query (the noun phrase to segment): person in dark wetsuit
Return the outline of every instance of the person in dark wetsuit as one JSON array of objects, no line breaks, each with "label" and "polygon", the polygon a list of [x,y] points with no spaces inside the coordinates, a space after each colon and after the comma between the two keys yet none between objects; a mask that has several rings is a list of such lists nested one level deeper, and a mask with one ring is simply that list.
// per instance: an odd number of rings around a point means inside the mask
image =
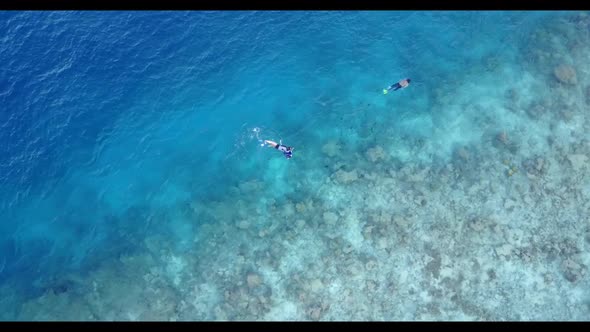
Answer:
[{"label": "person in dark wetsuit", "polygon": [[283,145],[281,140],[280,143],[277,143],[273,141],[269,140],[265,140],[264,142],[270,146],[282,152],[287,159],[290,159],[292,156],[292,154],[293,149],[294,148]]},{"label": "person in dark wetsuit", "polygon": [[396,83],[391,85],[386,89],[384,89],[382,93],[387,94],[389,90],[391,90],[396,91],[396,90],[405,88],[408,86],[409,86],[411,80],[408,78],[405,79],[400,81]]}]

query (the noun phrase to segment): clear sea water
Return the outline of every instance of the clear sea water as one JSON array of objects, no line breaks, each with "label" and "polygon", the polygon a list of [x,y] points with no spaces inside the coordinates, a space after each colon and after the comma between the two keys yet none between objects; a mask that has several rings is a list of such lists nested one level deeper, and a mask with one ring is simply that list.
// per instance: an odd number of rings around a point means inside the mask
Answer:
[{"label": "clear sea water", "polygon": [[[590,22],[584,12],[293,11],[163,12],[16,12],[0,12],[0,289],[4,320],[590,320],[589,255],[589,144]],[[295,148],[292,160],[260,144],[258,139],[281,140]],[[561,83],[553,69],[562,63],[575,68],[576,84]],[[382,89],[408,76],[413,80],[409,88],[383,95]]]}]

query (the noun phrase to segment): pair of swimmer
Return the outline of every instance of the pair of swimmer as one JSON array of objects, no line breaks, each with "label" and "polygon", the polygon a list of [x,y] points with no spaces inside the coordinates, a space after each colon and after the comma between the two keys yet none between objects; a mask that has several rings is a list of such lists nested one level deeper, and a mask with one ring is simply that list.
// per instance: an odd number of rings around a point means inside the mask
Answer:
[{"label": "pair of swimmer", "polygon": [[[279,143],[269,140],[265,140],[263,144],[267,144],[270,147],[272,147],[282,152],[287,159],[291,159],[292,155],[293,148],[288,146],[283,145],[281,140]],[[385,95],[391,90],[396,91],[400,89],[403,89],[409,86],[411,80],[408,78],[401,80],[396,83],[391,85],[382,91]]]}]

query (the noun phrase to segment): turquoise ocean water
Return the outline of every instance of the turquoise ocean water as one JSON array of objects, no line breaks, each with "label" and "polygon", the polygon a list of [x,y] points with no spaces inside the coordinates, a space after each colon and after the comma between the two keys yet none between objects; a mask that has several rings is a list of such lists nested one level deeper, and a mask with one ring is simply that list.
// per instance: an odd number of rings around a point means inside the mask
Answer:
[{"label": "turquoise ocean water", "polygon": [[[586,320],[590,319],[589,266],[590,230],[590,15],[582,12],[419,12],[405,11],[247,12],[63,12],[1,12],[0,141],[0,318],[6,320]],[[295,149],[290,161],[274,150],[260,146],[259,139],[281,140]],[[382,89],[406,77],[413,79],[409,88],[383,95]]]}]

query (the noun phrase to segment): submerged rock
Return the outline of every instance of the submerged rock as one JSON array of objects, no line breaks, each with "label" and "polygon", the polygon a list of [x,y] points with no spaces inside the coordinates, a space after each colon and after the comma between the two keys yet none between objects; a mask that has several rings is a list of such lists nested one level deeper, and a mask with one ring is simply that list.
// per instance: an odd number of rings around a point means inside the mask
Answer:
[{"label": "submerged rock", "polygon": [[240,229],[248,229],[250,225],[249,221],[245,220],[241,220],[236,223],[236,227]]},{"label": "submerged rock", "polygon": [[558,81],[562,82],[561,83],[573,85],[577,84],[577,78],[576,73],[573,67],[570,66],[565,64],[561,64],[555,68],[553,72]]},{"label": "submerged rock", "polygon": [[547,107],[540,103],[535,103],[526,109],[526,113],[533,119],[536,119],[547,113]]},{"label": "submerged rock", "polygon": [[492,71],[496,70],[501,63],[502,63],[499,57],[495,55],[489,55],[491,56],[487,56],[484,60],[484,66],[487,72],[488,71]]},{"label": "submerged rock", "polygon": [[321,308],[317,307],[310,309],[309,314],[309,315],[312,320],[319,320],[321,316]]},{"label": "submerged rock", "polygon": [[298,229],[303,229],[306,224],[305,220],[301,219],[298,219],[295,223],[295,224]]},{"label": "submerged rock", "polygon": [[547,163],[543,157],[539,156],[534,156],[534,157],[526,159],[522,162],[522,166],[526,171],[528,173],[533,175],[538,176],[542,175],[546,173],[548,168]]},{"label": "submerged rock", "polygon": [[324,288],[322,287],[324,286],[321,280],[319,279],[314,279],[311,283],[311,291],[313,292],[317,292]]},{"label": "submerged rock", "polygon": [[513,249],[511,245],[507,243],[506,243],[501,246],[496,248],[495,250],[497,255],[500,256],[507,258],[508,258],[511,256],[512,252]]},{"label": "submerged rock", "polygon": [[575,113],[573,110],[569,109],[561,109],[559,113],[561,117],[561,119],[567,122],[572,120],[575,114]]},{"label": "submerged rock", "polygon": [[486,222],[485,224],[484,220],[477,218],[473,219],[469,222],[469,227],[474,230],[474,231],[479,232],[483,231],[486,227]]},{"label": "submerged rock", "polygon": [[567,156],[567,157],[572,167],[575,171],[578,171],[584,167],[588,162],[588,158],[586,155],[580,154],[571,154]]},{"label": "submerged rock", "polygon": [[335,141],[329,141],[329,142],[322,146],[322,152],[328,156],[328,157],[332,157],[336,156],[340,154],[341,146]]},{"label": "submerged rock", "polygon": [[388,248],[388,242],[386,238],[382,237],[380,239],[379,237],[376,243],[376,247],[381,250]]},{"label": "submerged rock", "polygon": [[262,283],[262,278],[257,274],[252,272],[248,274],[246,280],[247,280],[247,284],[249,288],[254,288],[258,286]]},{"label": "submerged rock", "polygon": [[330,225],[333,225],[337,223],[338,217],[335,213],[331,212],[326,212],[323,214],[323,218],[326,223]]},{"label": "submerged rock", "polygon": [[504,145],[508,145],[509,143],[508,136],[506,131],[500,131],[496,136],[496,142]]},{"label": "submerged rock", "polygon": [[315,303],[307,308],[307,313],[308,317],[312,320],[317,320],[321,319],[325,312],[329,309],[330,305],[326,303]]},{"label": "submerged rock", "polygon": [[571,259],[566,259],[561,266],[565,279],[573,283],[577,282],[579,280],[584,277],[586,273],[585,270],[586,266],[584,264],[580,264]]},{"label": "submerged rock", "polygon": [[506,91],[506,97],[512,104],[516,104],[519,100],[520,96],[517,89],[511,88]]},{"label": "submerged rock", "polygon": [[305,204],[300,202],[295,205],[295,210],[296,208],[297,213],[305,213],[306,211],[306,206]]},{"label": "submerged rock", "polygon": [[347,184],[355,181],[358,180],[358,174],[356,170],[356,169],[349,172],[345,171],[341,169],[339,170],[333,174],[333,177],[337,183]]},{"label": "submerged rock", "polygon": [[366,153],[367,159],[373,163],[379,160],[382,160],[386,158],[385,152],[381,146],[376,146],[376,147],[368,149]]},{"label": "submerged rock", "polygon": [[516,153],[518,149],[518,146],[515,141],[511,140],[508,135],[507,131],[503,130],[499,132],[498,132],[495,137],[493,141],[493,146],[499,149],[505,149],[512,153]]},{"label": "submerged rock", "polygon": [[464,162],[469,161],[470,157],[470,156],[469,152],[466,147],[460,147],[454,150],[454,157],[455,161],[462,161]]},{"label": "submerged rock", "polygon": [[375,269],[378,265],[377,261],[376,261],[372,259],[365,263],[365,269],[369,271],[371,271]]}]

